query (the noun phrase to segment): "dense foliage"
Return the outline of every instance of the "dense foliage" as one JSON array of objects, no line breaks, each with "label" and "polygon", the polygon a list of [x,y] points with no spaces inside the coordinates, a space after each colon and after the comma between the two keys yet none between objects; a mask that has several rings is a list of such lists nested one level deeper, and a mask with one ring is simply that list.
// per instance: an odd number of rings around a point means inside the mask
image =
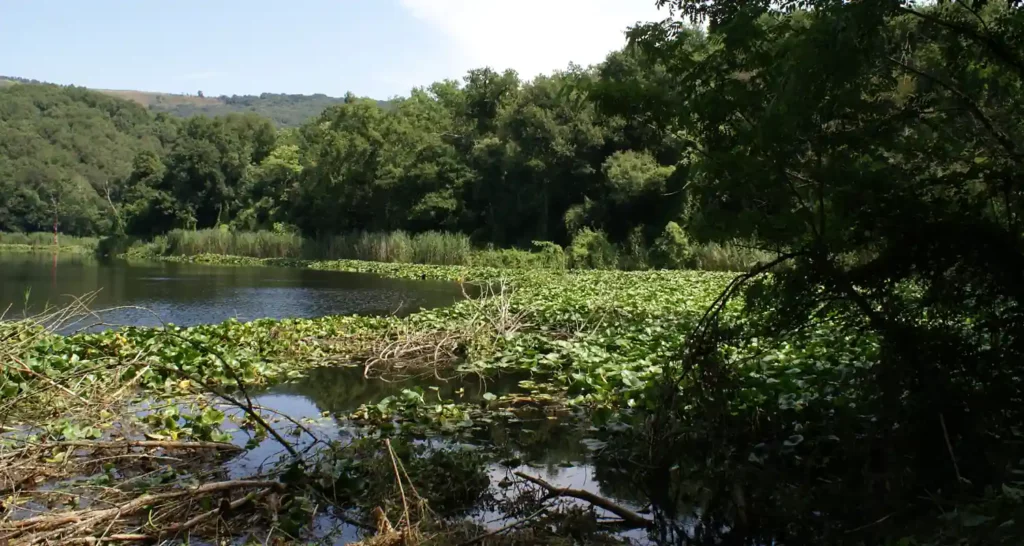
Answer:
[{"label": "dense foliage", "polygon": [[[198,229],[220,226],[251,230],[293,226],[305,235],[322,237],[358,231],[445,231],[469,234],[477,245],[532,247],[532,241],[554,241],[565,246],[581,231],[603,232],[610,243],[645,251],[671,221],[684,222],[688,209],[683,174],[674,167],[683,145],[649,133],[620,113],[605,111],[596,97],[615,104],[614,91],[588,93],[587,88],[622,75],[621,61],[636,67],[636,53],[617,53],[604,65],[587,69],[576,67],[524,83],[513,71],[472,70],[462,82],[446,81],[413,90],[410,96],[384,104],[351,96],[295,131],[276,132],[269,121],[250,113],[211,118],[197,116],[181,121],[163,115],[149,116],[133,105],[81,89],[19,84],[0,92],[0,104],[34,100],[35,96],[57,96],[84,103],[82,115],[96,120],[86,127],[64,110],[16,109],[20,124],[49,138],[43,122],[77,135],[80,147],[105,144],[91,137],[91,127],[113,122],[108,137],[132,142],[109,150],[111,159],[96,166],[91,186],[71,186],[78,207],[37,198],[35,210],[10,212],[0,230],[43,230],[56,219],[62,230],[78,234],[123,234],[149,237],[175,228]],[[113,104],[136,112],[156,140],[149,145],[94,103]],[[16,180],[24,179],[43,160],[22,147],[5,150]],[[74,161],[73,144],[57,140],[50,143]],[[46,175],[48,185],[71,184],[62,172]],[[243,97],[227,100],[246,109],[252,101]]]},{"label": "dense foliage", "polygon": [[[1020,538],[1018,494],[1021,455],[1019,438],[1022,341],[1020,266],[1024,241],[1020,227],[1024,125],[1024,64],[1020,55],[1024,16],[1019,2],[940,2],[934,6],[905,2],[733,2],[674,0],[660,3],[707,24],[707,34],[669,23],[642,26],[631,33],[651,71],[670,83],[659,120],[691,143],[688,164],[701,221],[688,227],[713,238],[753,237],[782,251],[785,264],[768,282],[754,275],[739,278],[724,300],[750,285],[743,325],[720,319],[713,308],[690,337],[674,380],[685,386],[683,396],[669,395],[655,436],[672,446],[655,466],[654,484],[681,464],[676,453],[690,453],[701,476],[717,476],[716,502],[726,506],[752,544],[785,539],[805,543],[885,543],[884,537],[916,536],[914,543],[1016,543]],[[753,400],[739,387],[752,381],[750,365],[733,361],[723,346],[781,343],[783,351],[812,349],[816,331],[826,324],[845,333],[846,340],[876,339],[879,346],[868,373],[853,372],[827,352],[805,356],[816,368],[860,376],[861,385],[836,388],[832,379],[797,376],[797,385],[814,393],[807,399],[771,395],[780,378],[762,377]],[[761,360],[763,368],[779,358],[772,348]],[[747,510],[736,498],[765,510]]]},{"label": "dense foliage", "polygon": [[59,222],[61,230],[75,235],[108,233],[114,222],[114,216],[107,198],[131,172],[133,157],[144,152],[160,156],[175,130],[166,120],[153,117],[140,106],[79,88],[18,84],[0,90],[0,230],[13,231],[52,230],[54,222]]}]

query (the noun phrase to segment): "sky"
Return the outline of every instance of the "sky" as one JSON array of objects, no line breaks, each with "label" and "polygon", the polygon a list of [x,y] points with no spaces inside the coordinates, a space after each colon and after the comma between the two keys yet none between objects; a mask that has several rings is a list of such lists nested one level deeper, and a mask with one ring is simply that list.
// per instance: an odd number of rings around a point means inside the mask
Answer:
[{"label": "sky", "polygon": [[73,0],[0,0],[0,74],[101,89],[128,89],[174,93],[203,93],[209,96],[271,92],[343,96],[346,92],[381,99],[408,94],[409,89],[443,79],[461,79],[470,68],[516,69],[524,79],[567,67],[571,61],[584,66],[602,61],[607,53],[624,45],[626,28],[638,22],[665,18],[651,0]]}]

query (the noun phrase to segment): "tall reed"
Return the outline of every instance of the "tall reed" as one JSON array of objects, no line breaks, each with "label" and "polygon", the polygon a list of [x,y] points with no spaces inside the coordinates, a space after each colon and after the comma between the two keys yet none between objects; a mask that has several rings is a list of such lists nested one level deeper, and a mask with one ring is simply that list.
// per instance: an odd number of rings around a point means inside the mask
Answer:
[{"label": "tall reed", "polygon": [[234,232],[216,229],[206,229],[197,231],[177,230],[170,231],[162,240],[162,253],[169,255],[182,255],[213,254],[234,255],[264,258],[301,258],[304,240],[298,235],[266,231],[252,232]]},{"label": "tall reed", "polygon": [[470,263],[472,247],[467,235],[433,232],[411,235],[403,231],[387,232],[359,232],[306,240],[298,235],[266,231],[252,232],[234,232],[216,229],[195,230],[197,231],[175,230],[170,232],[154,245],[164,255],[224,254],[263,258],[349,259],[368,261],[449,265],[464,265]]},{"label": "tall reed", "polygon": [[413,262],[421,264],[456,265],[467,265],[471,262],[472,247],[469,239],[466,235],[431,231],[415,235],[412,240]]}]

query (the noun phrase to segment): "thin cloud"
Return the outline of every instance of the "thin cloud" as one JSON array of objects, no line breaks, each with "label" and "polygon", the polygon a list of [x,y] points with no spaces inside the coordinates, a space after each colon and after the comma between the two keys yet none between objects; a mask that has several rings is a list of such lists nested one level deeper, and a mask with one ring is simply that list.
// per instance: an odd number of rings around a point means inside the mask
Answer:
[{"label": "thin cloud", "polygon": [[571,62],[586,66],[599,62],[611,51],[621,48],[625,43],[625,29],[637,22],[663,19],[666,15],[655,7],[655,0],[519,0],[515,2],[484,0],[400,0],[402,6],[412,15],[440,31],[453,41],[453,48],[462,57],[459,63],[463,70],[485,66],[501,69],[513,68],[525,79],[564,68]]}]

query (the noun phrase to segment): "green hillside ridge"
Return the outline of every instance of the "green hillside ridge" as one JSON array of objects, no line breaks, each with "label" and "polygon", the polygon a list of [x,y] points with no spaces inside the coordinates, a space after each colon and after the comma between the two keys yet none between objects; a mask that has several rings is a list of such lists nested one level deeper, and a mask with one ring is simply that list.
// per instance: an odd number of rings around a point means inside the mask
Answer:
[{"label": "green hillside ridge", "polygon": [[[344,102],[344,97],[333,97],[322,94],[305,95],[299,94],[265,93],[259,95],[205,96],[133,90],[93,89],[98,92],[135,102],[155,113],[166,113],[178,117],[186,118],[194,115],[217,116],[233,113],[252,112],[268,118],[281,128],[297,127],[321,113],[324,109]],[[16,84],[44,84],[45,82],[10,76],[0,76],[0,88]],[[383,105],[386,101],[378,101]]]}]

